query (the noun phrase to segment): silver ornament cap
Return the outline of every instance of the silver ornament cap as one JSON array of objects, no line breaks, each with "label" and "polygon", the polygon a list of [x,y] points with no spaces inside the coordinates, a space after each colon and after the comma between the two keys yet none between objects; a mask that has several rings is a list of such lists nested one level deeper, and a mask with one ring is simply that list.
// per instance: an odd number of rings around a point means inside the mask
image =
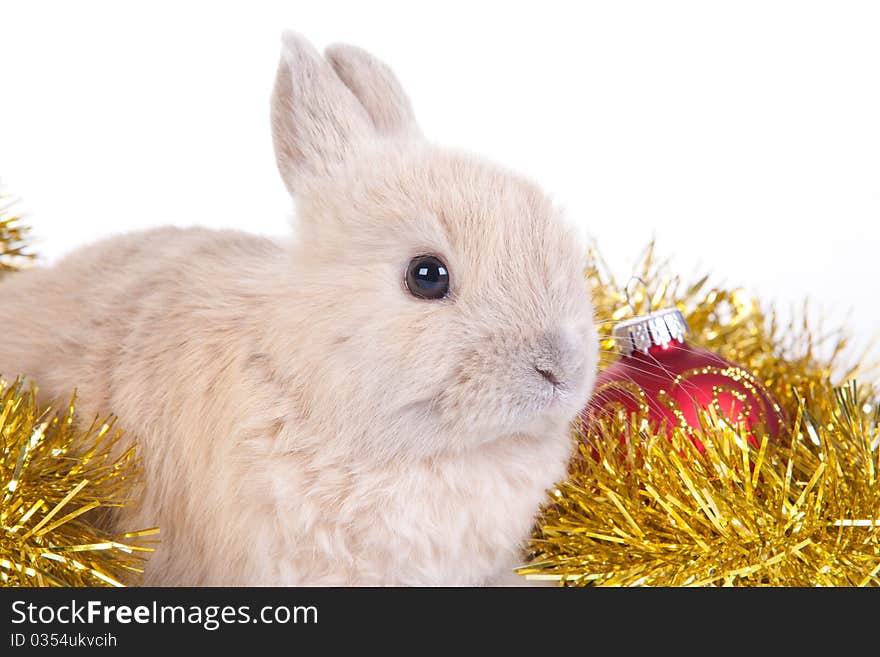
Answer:
[{"label": "silver ornament cap", "polygon": [[682,313],[677,308],[669,308],[656,311],[621,322],[615,326],[612,332],[621,355],[628,356],[637,351],[647,354],[651,347],[668,345],[672,340],[682,343],[689,329]]}]

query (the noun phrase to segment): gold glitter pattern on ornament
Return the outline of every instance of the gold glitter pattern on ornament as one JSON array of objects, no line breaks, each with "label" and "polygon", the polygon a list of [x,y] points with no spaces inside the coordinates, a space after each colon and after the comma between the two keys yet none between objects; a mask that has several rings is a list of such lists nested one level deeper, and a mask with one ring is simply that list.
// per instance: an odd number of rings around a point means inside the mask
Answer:
[{"label": "gold glitter pattern on ornament", "polygon": [[[740,423],[747,424],[753,415],[753,407],[750,401],[751,397],[747,395],[737,388],[723,385],[716,385],[712,387],[713,398],[710,404],[717,412],[721,418],[726,420],[735,427]],[[733,411],[733,405],[727,408],[723,407],[720,399],[723,394],[733,398],[738,402],[739,409],[735,417],[732,415]],[[756,408],[758,421],[765,424],[766,422],[766,414],[758,403],[754,408]]]},{"label": "gold glitter pattern on ornament", "polygon": [[[676,376],[673,382],[673,389],[692,384],[699,387],[698,380],[700,376],[715,376],[731,380],[732,384],[727,386],[717,385],[712,385],[713,397],[710,405],[726,420],[736,426],[742,423],[747,423],[752,413],[753,408],[757,410],[757,423],[766,424],[767,416],[762,404],[750,404],[750,399],[761,401],[764,397],[755,378],[748,372],[739,367],[733,366],[720,367],[708,365],[688,370]],[[724,408],[720,401],[720,394],[728,394],[741,403],[741,409],[736,417],[730,417],[731,408]],[[778,405],[768,402],[768,405],[778,411]],[[740,386],[751,394],[745,394],[736,386]],[[669,398],[668,403],[675,404],[674,400]],[[683,418],[679,411],[676,416]]]},{"label": "gold glitter pattern on ornament", "polygon": [[675,399],[665,390],[660,390],[657,395],[659,402],[669,410],[676,419],[677,426],[686,430],[689,428],[689,424],[676,399]]}]

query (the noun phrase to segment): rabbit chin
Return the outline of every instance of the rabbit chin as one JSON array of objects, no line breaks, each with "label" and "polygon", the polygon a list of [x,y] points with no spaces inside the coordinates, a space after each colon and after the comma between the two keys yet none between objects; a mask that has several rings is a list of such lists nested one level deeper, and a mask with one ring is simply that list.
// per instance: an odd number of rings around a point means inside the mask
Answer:
[{"label": "rabbit chin", "polygon": [[588,401],[595,378],[595,366],[583,369],[580,379],[558,386],[515,379],[508,384],[505,392],[485,390],[450,390],[430,402],[413,404],[409,421],[417,416],[428,424],[425,432],[436,433],[436,438],[427,444],[420,441],[417,450],[422,447],[442,451],[464,451],[513,436],[527,435],[542,440],[555,440],[567,432],[568,427]]},{"label": "rabbit chin", "polygon": [[590,386],[585,385],[579,394],[561,390],[516,390],[500,405],[494,400],[481,400],[475,397],[464,408],[448,409],[436,400],[414,402],[401,411],[382,434],[380,454],[370,449],[379,459],[429,458],[444,454],[463,454],[494,442],[529,436],[541,441],[558,441],[568,434],[568,426],[586,402]]}]

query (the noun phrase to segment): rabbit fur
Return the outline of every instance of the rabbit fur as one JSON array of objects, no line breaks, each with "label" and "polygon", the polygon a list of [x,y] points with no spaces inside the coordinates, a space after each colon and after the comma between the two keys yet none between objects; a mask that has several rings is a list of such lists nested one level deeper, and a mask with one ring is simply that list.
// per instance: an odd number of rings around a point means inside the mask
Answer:
[{"label": "rabbit fur", "polygon": [[[423,137],[399,82],[385,64],[353,45],[330,46],[322,57],[302,36],[287,31],[270,106],[273,139],[281,177],[296,201],[297,234],[289,244],[241,232],[168,227],[116,236],[70,253],[56,264],[7,276],[0,285],[5,312],[0,371],[8,378],[20,374],[37,383],[42,401],[61,400],[76,388],[81,419],[113,413],[138,446],[145,482],[137,503],[112,518],[118,528],[161,527],[161,540],[147,564],[143,582],[150,585],[481,585],[522,581],[514,573],[547,490],[564,477],[573,446],[568,425],[589,397],[597,366],[598,340],[584,272],[585,252],[558,209],[536,185],[492,163],[434,145]],[[450,294],[439,300],[418,299],[408,292],[403,278],[410,258],[435,253],[449,268]]]}]

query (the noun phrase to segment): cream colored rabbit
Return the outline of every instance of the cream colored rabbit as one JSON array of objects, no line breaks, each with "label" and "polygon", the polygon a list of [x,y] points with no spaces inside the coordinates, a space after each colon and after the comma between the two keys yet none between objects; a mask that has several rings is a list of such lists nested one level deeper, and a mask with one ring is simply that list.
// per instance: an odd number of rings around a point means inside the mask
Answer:
[{"label": "cream colored rabbit", "polygon": [[162,541],[147,566],[145,583],[153,585],[475,585],[510,582],[546,491],[564,475],[572,447],[567,426],[590,395],[599,345],[584,274],[584,252],[541,189],[504,169],[433,145],[422,137],[400,85],[387,67],[357,47],[333,46],[322,56],[298,35],[286,32],[271,108],[275,147],[282,178],[297,201],[298,235],[290,246],[240,232],[167,228],[122,235],[75,252],[52,267],[8,276],[0,286],[5,314],[0,370],[7,378],[21,373],[39,384],[46,399],[66,397],[76,387],[82,416],[115,412],[128,435],[137,437],[147,483],[139,504],[117,520],[126,528],[160,525]]}]

